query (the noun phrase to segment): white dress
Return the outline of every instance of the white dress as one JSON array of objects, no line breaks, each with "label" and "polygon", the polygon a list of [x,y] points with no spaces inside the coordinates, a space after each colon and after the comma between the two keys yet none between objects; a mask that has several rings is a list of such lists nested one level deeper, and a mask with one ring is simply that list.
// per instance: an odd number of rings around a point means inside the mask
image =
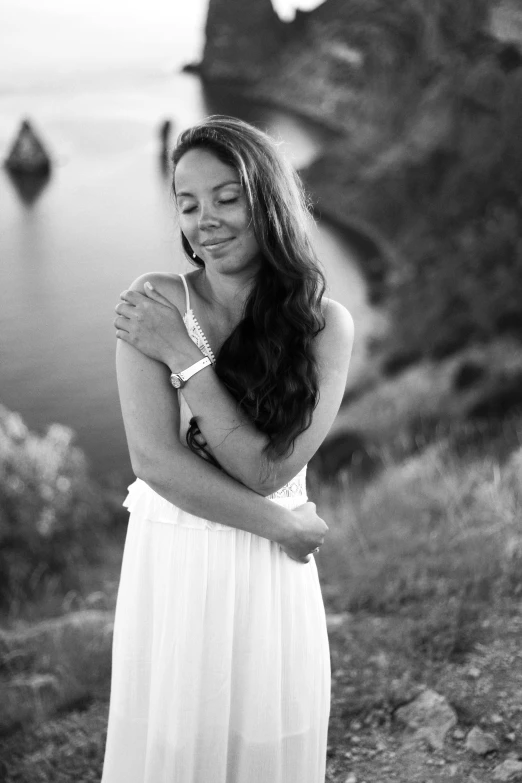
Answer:
[{"label": "white dress", "polygon": [[[315,560],[302,564],[290,559],[276,543],[242,530],[209,521],[181,510],[138,479],[130,486],[124,504],[130,511],[115,614],[110,705],[102,783],[324,783],[330,699],[330,659],[325,614]],[[276,503],[292,508],[306,502],[305,467],[291,482],[270,497]],[[190,307],[187,288],[187,311],[183,319],[194,342],[213,360],[212,351]],[[191,417],[187,403],[179,391],[182,443]]]}]

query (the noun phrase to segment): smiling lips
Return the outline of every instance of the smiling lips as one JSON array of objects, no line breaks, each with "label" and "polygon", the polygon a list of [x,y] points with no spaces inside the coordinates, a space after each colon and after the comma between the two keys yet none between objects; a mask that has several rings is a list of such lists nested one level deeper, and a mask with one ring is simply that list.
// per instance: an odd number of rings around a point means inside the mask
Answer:
[{"label": "smiling lips", "polygon": [[228,238],[222,239],[217,239],[213,241],[206,242],[201,245],[207,249],[212,249],[220,246],[232,240],[234,238],[232,237]]}]

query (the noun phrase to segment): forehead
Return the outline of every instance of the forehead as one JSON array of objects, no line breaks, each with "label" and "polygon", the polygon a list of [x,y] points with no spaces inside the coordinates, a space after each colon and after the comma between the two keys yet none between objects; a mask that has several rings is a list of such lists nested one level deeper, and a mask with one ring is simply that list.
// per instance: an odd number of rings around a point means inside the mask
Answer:
[{"label": "forehead", "polygon": [[174,181],[175,193],[186,191],[192,193],[209,190],[216,186],[225,182],[234,181],[240,182],[239,176],[235,168],[225,164],[211,151],[203,149],[193,149],[185,153],[176,166]]}]

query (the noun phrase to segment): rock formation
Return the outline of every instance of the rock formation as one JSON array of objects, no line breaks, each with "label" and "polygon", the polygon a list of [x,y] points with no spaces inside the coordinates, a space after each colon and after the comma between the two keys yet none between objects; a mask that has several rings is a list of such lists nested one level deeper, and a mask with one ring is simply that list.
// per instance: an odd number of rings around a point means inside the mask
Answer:
[{"label": "rock formation", "polygon": [[29,206],[34,203],[49,181],[51,174],[51,159],[43,144],[28,120],[23,120],[18,133],[4,164],[7,173],[15,189],[23,202]]},{"label": "rock formation", "polygon": [[413,355],[439,359],[478,339],[489,339],[503,330],[522,338],[519,302],[522,294],[522,273],[520,183],[522,179],[522,41],[515,38],[522,25],[522,6],[483,0],[328,0],[311,12],[298,14],[291,24],[279,21],[268,0],[210,0],[206,45],[201,73],[205,81],[231,81],[245,96],[281,105],[338,130],[339,136],[303,174],[319,211],[342,225],[362,231],[392,247],[390,268],[384,273],[379,268],[377,284],[368,275],[373,301],[385,299],[395,329],[387,350],[394,360]]},{"label": "rock formation", "polygon": [[255,81],[262,78],[267,66],[278,52],[282,43],[285,25],[279,19],[275,13],[270,0],[210,0],[205,32],[206,39],[201,72],[204,77],[213,80],[225,79],[231,81],[246,82]]},{"label": "rock formation", "polygon": [[15,140],[4,165],[13,174],[29,174],[38,176],[46,176],[50,173],[51,165],[50,157],[31,124],[28,120],[24,120],[22,123]]},{"label": "rock formation", "polygon": [[[414,102],[431,76],[464,48],[474,49],[481,40],[489,6],[488,0],[464,0],[446,3],[426,0],[413,4],[407,0],[328,0],[310,12],[298,11],[293,22],[285,23],[278,18],[269,0],[210,0],[206,31],[206,42],[201,72],[206,80],[240,81],[255,94],[315,116],[346,131],[353,126],[355,116],[363,111],[388,116],[392,104],[404,113]],[[375,93],[379,100],[370,100],[370,93]],[[361,102],[362,91],[367,97]]]}]

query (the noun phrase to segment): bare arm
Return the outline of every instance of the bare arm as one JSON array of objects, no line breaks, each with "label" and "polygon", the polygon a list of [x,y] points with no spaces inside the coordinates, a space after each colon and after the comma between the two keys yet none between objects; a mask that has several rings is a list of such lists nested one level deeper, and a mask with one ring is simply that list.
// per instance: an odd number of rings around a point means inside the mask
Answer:
[{"label": "bare arm", "polygon": [[313,412],[311,426],[296,438],[293,453],[274,462],[272,475],[267,476],[263,468],[263,450],[269,439],[255,427],[238,406],[236,400],[228,391],[211,368],[196,374],[186,384],[183,393],[204,437],[220,465],[244,484],[264,495],[268,495],[285,485],[308,463],[330,430],[339,409],[345,389],[353,341],[353,322],[347,310],[336,302],[330,301],[326,309],[326,328],[315,338],[314,345],[319,371],[319,402]]},{"label": "bare arm", "polygon": [[[210,366],[190,378],[183,390],[183,394],[212,453],[224,470],[243,484],[263,495],[268,495],[285,485],[307,464],[330,430],[341,403],[344,392],[353,343],[353,321],[347,310],[337,302],[329,300],[325,307],[325,329],[314,339],[314,349],[319,369],[319,403],[314,411],[311,426],[296,439],[293,453],[275,463],[273,474],[268,478],[263,469],[263,450],[268,441],[266,435],[258,430],[238,406],[236,401],[219,379]],[[182,307],[183,293],[179,290],[182,283],[169,276],[152,273],[141,277],[132,284],[132,289],[145,294],[144,283],[149,279],[160,294]],[[169,362],[171,370],[178,371],[183,367],[175,366],[177,359]]]},{"label": "bare arm", "polygon": [[184,510],[207,519],[251,532],[284,545],[295,531],[296,521],[293,513],[249,489],[182,446],[179,440],[179,407],[177,398],[169,381],[169,372],[165,365],[144,355],[131,345],[118,340],[116,354],[117,379],[124,423],[133,469],[136,475],[148,484],[163,497]]}]

